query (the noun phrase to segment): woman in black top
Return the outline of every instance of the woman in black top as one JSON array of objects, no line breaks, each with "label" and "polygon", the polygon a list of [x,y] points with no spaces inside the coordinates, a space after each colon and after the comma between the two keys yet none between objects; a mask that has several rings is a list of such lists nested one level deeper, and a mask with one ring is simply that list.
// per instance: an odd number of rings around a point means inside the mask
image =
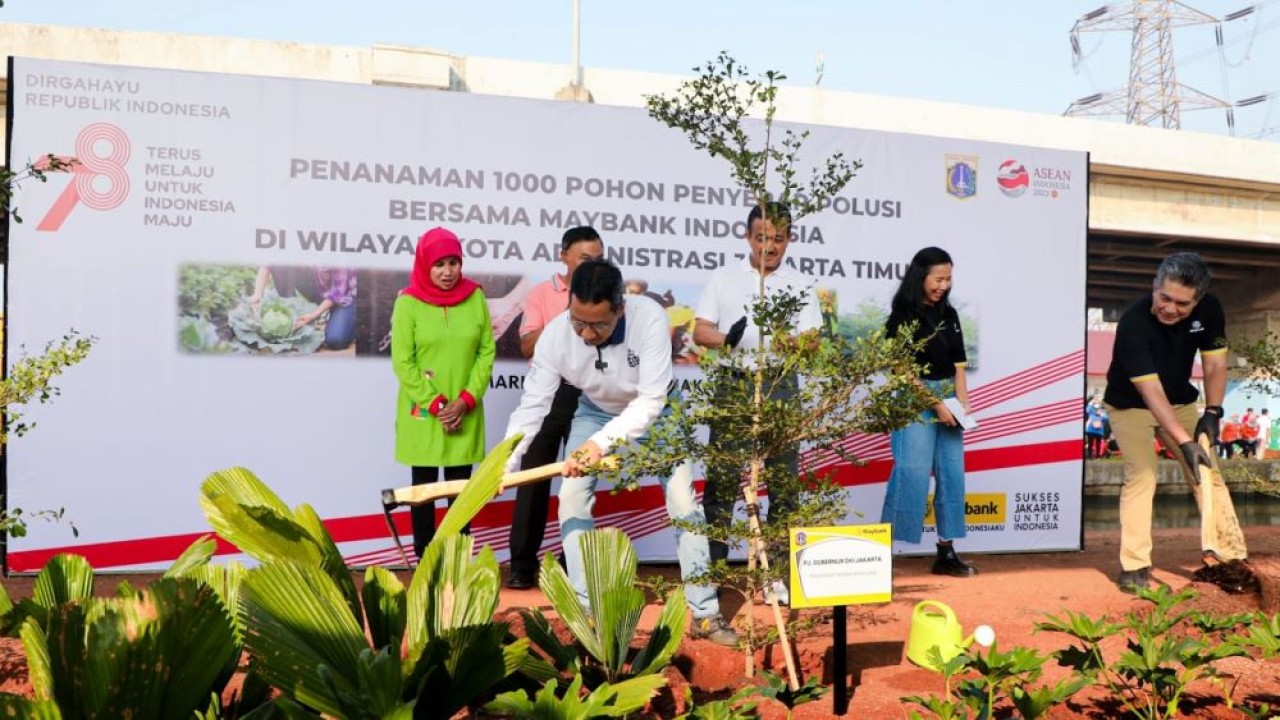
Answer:
[{"label": "woman in black top", "polygon": [[946,250],[928,246],[915,254],[894,297],[886,331],[893,336],[914,326],[915,339],[926,341],[915,360],[925,370],[918,380],[935,394],[938,402],[915,422],[891,434],[891,446],[894,464],[887,486],[881,521],[893,524],[893,539],[917,544],[922,538],[930,476],[935,476],[936,487],[933,502],[937,531],[937,556],[931,571],[936,574],[965,577],[977,574],[977,569],[957,556],[952,541],[965,537],[965,490],[962,428],[943,400],[954,396],[967,414],[969,405],[964,369],[967,361],[958,313],[949,302],[953,262]]}]

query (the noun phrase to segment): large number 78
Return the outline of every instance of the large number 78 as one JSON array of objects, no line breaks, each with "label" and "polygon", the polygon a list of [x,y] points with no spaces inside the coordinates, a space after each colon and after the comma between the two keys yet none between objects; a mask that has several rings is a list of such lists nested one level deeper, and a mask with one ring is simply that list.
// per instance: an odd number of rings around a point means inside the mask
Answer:
[{"label": "large number 78", "polygon": [[129,160],[131,149],[128,137],[119,127],[104,122],[86,126],[76,137],[76,162],[70,163],[68,169],[73,175],[69,183],[37,226],[37,231],[57,231],[78,203],[96,210],[108,210],[120,206],[129,194],[130,182],[125,164]]}]

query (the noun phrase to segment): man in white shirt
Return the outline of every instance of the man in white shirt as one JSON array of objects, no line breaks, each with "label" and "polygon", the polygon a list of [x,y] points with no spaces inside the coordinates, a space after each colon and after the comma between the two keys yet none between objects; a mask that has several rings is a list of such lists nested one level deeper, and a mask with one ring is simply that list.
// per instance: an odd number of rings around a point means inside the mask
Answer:
[{"label": "man in white shirt", "polygon": [[1258,447],[1256,455],[1257,459],[1265,459],[1269,448],[1271,429],[1271,421],[1268,408],[1262,408],[1258,420],[1259,424]]},{"label": "man in white shirt", "polygon": [[[585,571],[580,539],[583,532],[593,529],[596,479],[583,472],[616,447],[643,438],[654,421],[668,409],[667,399],[672,380],[670,333],[665,310],[644,296],[623,296],[623,279],[617,267],[607,261],[593,260],[580,264],[570,280],[569,310],[551,320],[538,338],[520,405],[509,419],[506,437],[522,432],[525,437],[512,453],[507,469],[514,470],[545,417],[562,379],[582,390],[570,431],[565,471],[559,493],[559,518],[567,572],[583,606],[588,606]],[[737,644],[739,638],[722,617],[714,586],[686,584],[686,600],[694,619],[690,633],[729,647]],[[692,473],[686,464],[662,481],[668,513],[674,519],[701,523],[705,519],[693,489]],[[705,571],[710,563],[707,537],[676,528],[677,554],[684,579]]]},{"label": "man in white shirt", "polygon": [[[794,333],[819,329],[822,324],[821,312],[814,294],[813,280],[785,267],[783,262],[790,239],[791,212],[784,203],[769,203],[763,208],[758,204],[749,212],[747,241],[749,254],[739,263],[714,270],[701,296],[696,313],[694,342],[703,347],[754,350],[764,347],[759,330],[750,317],[752,305],[760,295],[760,277],[764,275],[765,292],[771,297],[783,292],[795,296],[805,294],[806,303],[791,319]],[[708,524],[725,528],[731,524],[740,481],[739,473],[734,469],[708,467],[703,497]],[[773,400],[786,399],[794,394],[795,382],[792,378],[774,384]],[[770,459],[770,467],[784,466],[792,475],[799,473],[795,453]],[[795,499],[770,492],[770,507],[781,511],[795,507]],[[710,545],[712,562],[728,558],[728,547],[724,542],[712,541]],[[715,443],[735,435],[734,428],[712,426],[710,442]],[[778,582],[771,589],[784,605],[789,599],[785,584]],[[785,562],[785,556],[770,559],[775,563]]]}]

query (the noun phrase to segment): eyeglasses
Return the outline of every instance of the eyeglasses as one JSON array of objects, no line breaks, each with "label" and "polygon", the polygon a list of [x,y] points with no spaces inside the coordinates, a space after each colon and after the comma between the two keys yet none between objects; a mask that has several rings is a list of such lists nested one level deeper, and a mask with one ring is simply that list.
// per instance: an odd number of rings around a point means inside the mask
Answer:
[{"label": "eyeglasses", "polygon": [[600,322],[588,322],[570,318],[570,325],[575,332],[579,333],[588,328],[592,330],[597,334],[604,334],[612,329],[616,322],[616,318],[611,320]]}]

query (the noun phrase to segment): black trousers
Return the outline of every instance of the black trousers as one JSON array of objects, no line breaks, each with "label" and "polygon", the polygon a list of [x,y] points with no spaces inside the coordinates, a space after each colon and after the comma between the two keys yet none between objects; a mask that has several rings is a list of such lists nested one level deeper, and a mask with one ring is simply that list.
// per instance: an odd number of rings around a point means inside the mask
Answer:
[{"label": "black trousers", "polygon": [[[544,539],[547,525],[551,480],[518,487],[509,536],[510,554],[510,569],[512,573],[536,575],[538,571],[538,554]],[[521,470],[556,462],[559,458],[561,449],[567,442],[573,417],[577,410],[580,390],[562,381],[547,415],[521,461]]]},{"label": "black trousers", "polygon": [[[414,547],[417,557],[421,559],[427,546],[434,537],[436,528],[435,519],[435,502],[411,507],[411,516]],[[415,466],[411,468],[413,486],[437,482],[440,468]],[[471,475],[472,465],[443,467],[444,480],[468,479]],[[463,531],[469,532],[469,527]]]},{"label": "black trousers", "polygon": [[[737,468],[707,467],[703,503],[706,520],[711,527],[726,527],[732,524],[735,504],[744,499],[741,492],[742,476]],[[710,427],[710,443],[730,447],[745,447],[745,440],[738,439],[739,429],[725,423],[713,423]],[[797,498],[791,493],[769,489],[769,515],[787,516],[797,508]],[[798,388],[795,376],[774,380],[766,379],[773,384],[770,400],[788,400],[795,396]],[[798,476],[798,457],[794,451],[784,455],[771,457],[766,464],[769,468],[783,467],[791,475]],[[728,558],[728,544],[715,540],[709,540],[710,558],[713,563]],[[789,559],[786,550],[776,550],[769,554],[770,567],[785,567]]]}]

